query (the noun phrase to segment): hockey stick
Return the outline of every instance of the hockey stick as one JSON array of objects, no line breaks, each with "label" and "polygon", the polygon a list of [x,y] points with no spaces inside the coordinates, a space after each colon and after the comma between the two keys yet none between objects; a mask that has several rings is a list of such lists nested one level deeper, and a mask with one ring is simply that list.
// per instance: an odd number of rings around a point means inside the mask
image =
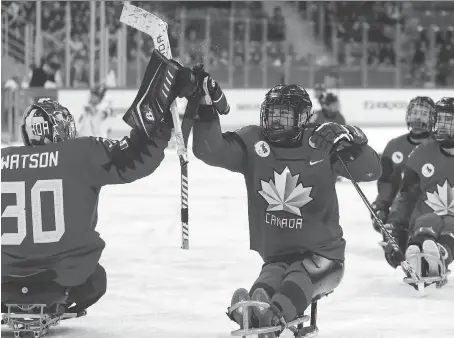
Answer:
[{"label": "hockey stick", "polygon": [[[158,17],[138,7],[125,3],[124,2],[120,18],[121,22],[148,35],[153,39],[154,47],[168,59],[172,59],[170,44],[167,31],[168,24]],[[182,249],[189,249],[188,207],[188,161],[187,150],[182,132],[178,111],[177,104],[175,100],[170,107],[173,121],[177,152],[179,158],[181,169],[181,205]]]},{"label": "hockey stick", "polygon": [[[398,245],[392,236],[388,231],[385,226],[372,207],[369,201],[361,189],[358,184],[354,179],[351,173],[345,163],[336,151],[336,156],[342,165],[348,175],[350,180],[358,193],[371,214],[379,226],[382,232],[391,244],[392,248],[395,252],[401,252]],[[402,260],[401,265],[402,269],[410,275],[413,280],[417,283],[421,283],[421,278],[417,272],[412,267],[407,260]]]}]

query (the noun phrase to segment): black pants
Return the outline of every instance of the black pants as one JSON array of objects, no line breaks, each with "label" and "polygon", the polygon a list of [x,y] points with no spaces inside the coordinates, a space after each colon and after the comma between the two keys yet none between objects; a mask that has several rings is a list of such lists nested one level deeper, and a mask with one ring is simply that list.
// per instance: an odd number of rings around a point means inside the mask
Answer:
[{"label": "black pants", "polygon": [[107,282],[106,273],[103,267],[98,264],[94,273],[88,278],[84,284],[69,288],[58,284],[53,281],[56,276],[55,272],[51,270],[33,276],[24,277],[28,280],[21,280],[18,286],[16,281],[8,281],[2,277],[2,300],[1,309],[3,314],[8,311],[3,302],[8,301],[13,302],[21,297],[20,287],[24,285],[30,285],[29,288],[33,294],[29,295],[28,301],[33,304],[42,303],[48,303],[52,305],[54,295],[63,294],[65,290],[69,290],[67,302],[68,306],[71,306],[69,310],[71,312],[78,313],[96,303],[106,292]]},{"label": "black pants", "polygon": [[90,276],[84,284],[74,287],[69,290],[68,303],[71,307],[69,309],[70,312],[78,313],[89,307],[94,304],[105,294],[107,286],[107,279],[105,270],[99,263],[94,273]]}]

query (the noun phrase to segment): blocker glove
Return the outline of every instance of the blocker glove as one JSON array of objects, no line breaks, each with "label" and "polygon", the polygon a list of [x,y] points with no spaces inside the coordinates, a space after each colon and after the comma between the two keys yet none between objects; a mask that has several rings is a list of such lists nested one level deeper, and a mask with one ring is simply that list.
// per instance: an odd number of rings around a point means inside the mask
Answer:
[{"label": "blocker glove", "polygon": [[182,97],[190,95],[197,90],[195,78],[192,75],[191,71],[175,61],[168,59],[155,49],[153,51],[137,95],[130,107],[123,117],[124,121],[133,128],[138,129],[143,135],[152,140],[158,131],[163,127],[173,127],[172,117],[170,111],[170,106],[177,97]]}]

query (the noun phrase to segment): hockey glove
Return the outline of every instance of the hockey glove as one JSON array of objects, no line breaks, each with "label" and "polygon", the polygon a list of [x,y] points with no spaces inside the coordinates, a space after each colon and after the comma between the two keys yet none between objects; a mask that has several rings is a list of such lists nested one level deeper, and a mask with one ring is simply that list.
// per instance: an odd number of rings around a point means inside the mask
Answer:
[{"label": "hockey glove", "polygon": [[401,262],[405,260],[404,251],[405,253],[405,249],[402,244],[407,241],[405,237],[407,232],[392,224],[385,224],[385,227],[399,247],[395,247],[384,233],[382,233],[383,237],[383,242],[381,243],[383,248],[386,260],[391,267],[396,268],[400,266]]},{"label": "hockey glove", "polygon": [[345,162],[353,161],[360,153],[364,144],[367,144],[368,140],[365,134],[357,127],[346,125],[342,125],[332,122],[327,122],[320,125],[314,129],[309,139],[309,144],[312,148],[321,150],[328,155],[332,155],[333,153],[337,152]]},{"label": "hockey glove", "polygon": [[130,126],[139,130],[143,135],[152,140],[157,134],[161,128],[169,128],[173,127],[172,117],[170,111],[170,106],[177,96],[182,97],[195,91],[195,80],[191,75],[190,70],[185,68],[175,61],[167,59],[155,49],[153,51],[140,87],[137,95],[132,105],[122,118]]},{"label": "hockey glove", "polygon": [[[376,201],[372,203],[372,207],[375,212],[375,213],[380,220],[381,220],[383,224],[386,224],[389,215],[389,211],[382,205],[382,203]],[[378,223],[372,215],[371,214],[372,223],[373,221],[373,229],[379,233],[382,233]]]},{"label": "hockey glove", "polygon": [[193,67],[192,71],[196,79],[198,87],[198,90],[202,97],[201,98],[198,114],[199,119],[208,121],[217,118],[218,114],[225,115],[229,113],[230,107],[222,90],[219,85],[204,69],[203,64],[198,64]]}]

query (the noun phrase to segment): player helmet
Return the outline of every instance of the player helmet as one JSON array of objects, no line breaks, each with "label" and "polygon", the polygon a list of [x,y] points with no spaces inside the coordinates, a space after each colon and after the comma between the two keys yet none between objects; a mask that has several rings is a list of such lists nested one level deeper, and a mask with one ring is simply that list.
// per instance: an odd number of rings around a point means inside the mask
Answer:
[{"label": "player helmet", "polygon": [[338,97],[332,93],[327,93],[324,98],[323,103],[323,110],[326,116],[333,117],[340,111],[340,103]]},{"label": "player helmet", "polygon": [[434,118],[433,133],[436,140],[449,146],[454,146],[454,97],[444,97],[435,104],[435,109],[436,113]]},{"label": "player helmet", "polygon": [[301,135],[311,116],[312,103],[308,94],[305,89],[295,84],[289,85],[279,84],[274,87],[265,95],[265,99],[261,105],[260,120],[260,124],[262,132],[269,142],[283,146],[292,145],[300,139]]},{"label": "player helmet", "polygon": [[435,106],[434,101],[430,97],[422,96],[417,96],[411,100],[407,108],[406,116],[406,120],[407,126],[409,130],[412,134],[425,134],[431,132],[435,115]]},{"label": "player helmet", "polygon": [[91,92],[91,101],[98,101],[95,103],[98,103],[103,100],[107,90],[106,86],[102,84],[101,84],[91,89],[90,94]]},{"label": "player helmet", "polygon": [[75,138],[76,134],[76,129],[74,119],[68,110],[59,103],[48,98],[42,98],[30,106],[25,110],[21,127],[21,132],[24,144],[27,146],[36,146],[61,142],[66,140]]}]

